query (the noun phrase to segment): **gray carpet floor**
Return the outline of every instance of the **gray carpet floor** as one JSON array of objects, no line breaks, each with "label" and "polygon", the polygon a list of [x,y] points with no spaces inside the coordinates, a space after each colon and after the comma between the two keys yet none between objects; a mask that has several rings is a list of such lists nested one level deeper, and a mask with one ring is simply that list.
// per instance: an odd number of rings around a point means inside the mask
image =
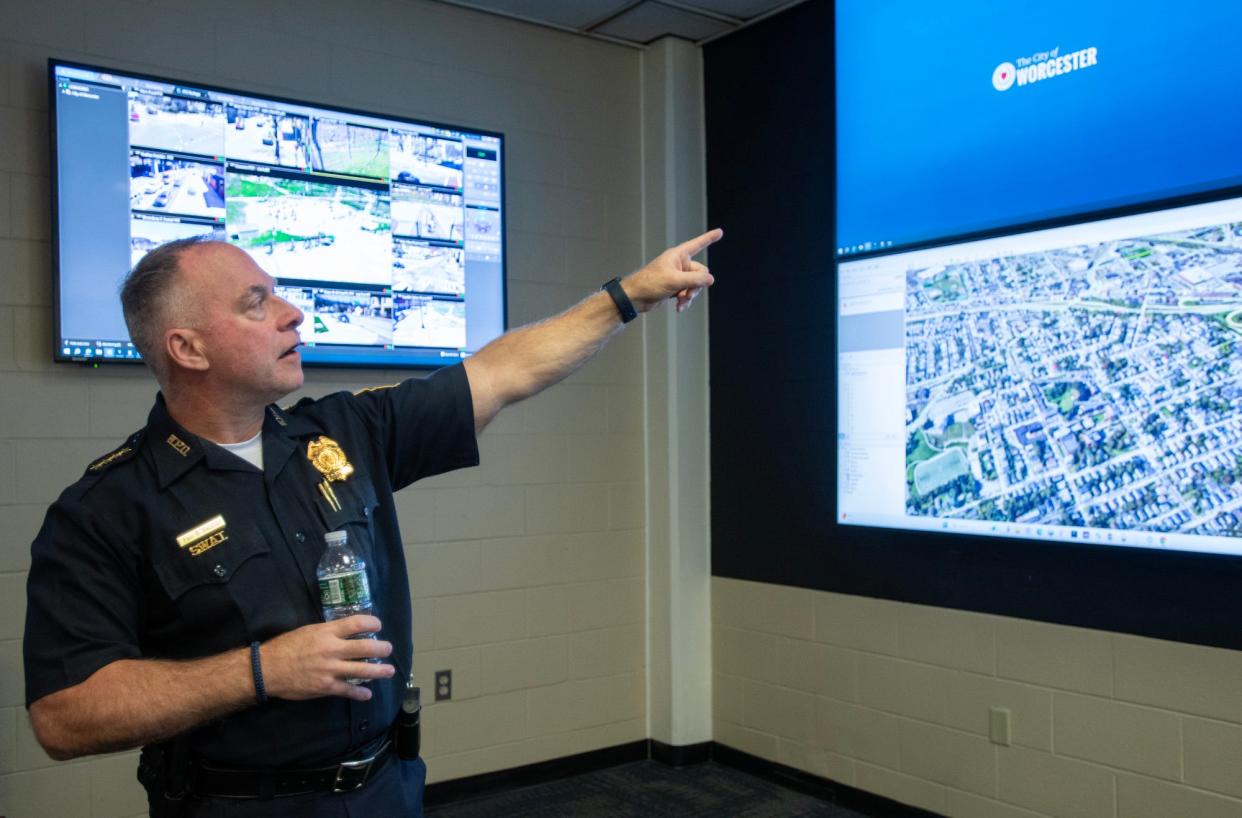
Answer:
[{"label": "gray carpet floor", "polygon": [[496,794],[426,808],[427,818],[495,818],[499,816],[533,818],[560,816],[614,816],[618,818],[665,816],[743,816],[747,818],[801,817],[832,818],[866,818],[861,814],[715,763],[709,762],[676,769],[655,761],[639,761],[551,782],[529,786]]}]

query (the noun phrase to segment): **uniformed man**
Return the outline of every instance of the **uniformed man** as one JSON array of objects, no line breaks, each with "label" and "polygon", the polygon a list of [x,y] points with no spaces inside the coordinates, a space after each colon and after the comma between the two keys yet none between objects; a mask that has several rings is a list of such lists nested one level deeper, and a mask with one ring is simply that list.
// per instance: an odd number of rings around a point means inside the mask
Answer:
[{"label": "uniformed man", "polygon": [[[37,740],[58,760],[146,745],[140,770],[155,815],[381,816],[421,814],[424,764],[394,759],[390,732],[412,662],[410,598],[392,493],[423,477],[478,463],[476,436],[502,408],[564,379],[635,315],[674,298],[678,312],[714,279],[693,257],[722,235],[714,230],[669,251],[554,318],[506,333],[461,364],[390,387],[332,395],[281,409],[273,403],[303,385],[298,329],[304,315],[274,292],[274,281],[245,252],[222,242],[183,240],[152,250],[128,276],[121,296],[130,335],[161,386],[145,427],[98,461],[52,505],[32,548],[25,641],[26,699]],[[324,623],[315,571],[328,532],[342,529],[367,565],[376,612]]]}]

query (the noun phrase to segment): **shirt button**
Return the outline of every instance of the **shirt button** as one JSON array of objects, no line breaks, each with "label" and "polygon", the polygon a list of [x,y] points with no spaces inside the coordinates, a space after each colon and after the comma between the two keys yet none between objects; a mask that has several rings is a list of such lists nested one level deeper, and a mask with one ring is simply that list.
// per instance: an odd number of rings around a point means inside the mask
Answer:
[{"label": "shirt button", "polygon": [[369,729],[369,721],[364,720],[359,723],[359,732],[366,733]]},{"label": "shirt button", "polygon": [[303,532],[299,531],[294,534],[294,538],[298,543],[302,543],[306,541],[306,536]]},{"label": "shirt button", "polygon": [[222,578],[227,574],[226,570],[222,564],[216,564],[213,569],[213,573],[218,577]]},{"label": "shirt button", "polygon": [[369,517],[369,515],[370,511],[368,507],[364,506],[363,506],[361,510],[362,515],[365,517]]}]

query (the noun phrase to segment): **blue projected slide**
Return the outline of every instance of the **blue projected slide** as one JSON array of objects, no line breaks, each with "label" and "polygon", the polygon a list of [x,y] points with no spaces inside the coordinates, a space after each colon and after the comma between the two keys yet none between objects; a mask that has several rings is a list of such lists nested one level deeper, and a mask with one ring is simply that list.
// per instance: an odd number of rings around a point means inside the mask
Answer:
[{"label": "blue projected slide", "polygon": [[1242,29],[1242,3],[1192,0],[1174,6],[1152,0],[1097,2],[1054,0],[1032,4],[967,1],[939,4],[901,0],[837,0],[838,253],[846,255],[1242,184],[1242,104],[1236,87],[1242,64],[1236,33]]}]

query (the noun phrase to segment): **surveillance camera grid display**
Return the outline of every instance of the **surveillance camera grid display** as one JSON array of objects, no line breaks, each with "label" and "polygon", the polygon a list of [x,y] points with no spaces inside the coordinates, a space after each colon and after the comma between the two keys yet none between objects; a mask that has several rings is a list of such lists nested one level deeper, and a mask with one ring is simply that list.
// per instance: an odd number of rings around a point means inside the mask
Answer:
[{"label": "surveillance camera grid display", "polygon": [[[361,347],[443,350],[465,355],[488,338],[471,343],[466,324],[470,299],[482,299],[494,317],[486,319],[493,338],[503,326],[500,284],[499,138],[335,112],[298,105],[59,66],[58,96],[94,99],[112,83],[123,93],[129,170],[128,212],[130,265],[155,246],[170,240],[201,235],[226,240],[242,249],[277,280],[282,294],[304,311],[303,341],[316,347]],[[481,177],[478,192],[466,194],[467,180]],[[76,85],[73,77],[98,83]]]}]

